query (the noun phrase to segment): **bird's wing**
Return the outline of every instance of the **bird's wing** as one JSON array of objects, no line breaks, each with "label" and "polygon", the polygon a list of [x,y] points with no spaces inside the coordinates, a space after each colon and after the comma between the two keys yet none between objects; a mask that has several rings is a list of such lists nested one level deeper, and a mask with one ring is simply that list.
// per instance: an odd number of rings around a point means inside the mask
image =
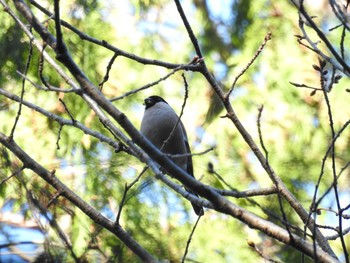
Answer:
[{"label": "bird's wing", "polygon": [[[180,120],[180,124],[184,137],[184,141],[186,149],[186,153],[189,154],[191,154],[191,152],[190,148],[186,131],[182,122]],[[194,177],[193,167],[192,156],[188,156],[187,159],[187,173],[188,173]]]}]

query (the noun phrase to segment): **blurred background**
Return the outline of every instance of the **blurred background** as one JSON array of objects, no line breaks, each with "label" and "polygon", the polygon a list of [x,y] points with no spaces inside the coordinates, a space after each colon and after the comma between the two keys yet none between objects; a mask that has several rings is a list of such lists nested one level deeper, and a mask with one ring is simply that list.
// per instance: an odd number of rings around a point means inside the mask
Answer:
[{"label": "blurred background", "polygon": [[[204,55],[207,66],[226,91],[230,88],[235,78],[252,58],[268,33],[272,32],[272,37],[256,61],[238,81],[230,99],[239,118],[258,144],[257,116],[259,106],[264,106],[261,121],[262,133],[272,167],[305,208],[309,209],[321,170],[322,161],[331,141],[329,119],[323,93],[310,94],[313,90],[292,86],[290,82],[303,84],[320,88],[319,73],[311,66],[318,63],[317,55],[298,43],[295,36],[300,34],[297,10],[287,1],[196,0],[181,2]],[[72,262],[72,258],[55,228],[50,226],[54,220],[70,240],[75,254],[88,262],[137,262],[137,258],[113,235],[95,224],[77,208],[62,198],[56,199],[44,213],[33,204],[36,199],[45,207],[52,199],[56,192],[39,177],[27,169],[18,176],[0,184],[0,262],[15,262],[40,261],[40,255],[56,262]],[[179,114],[185,93],[183,72],[188,83],[189,95],[182,119],[189,136],[192,152],[197,153],[215,146],[208,154],[193,157],[196,179],[223,190],[228,187],[213,174],[208,172],[208,162],[212,163],[216,172],[232,187],[240,191],[272,186],[271,182],[254,155],[235,128],[226,118],[221,118],[225,113],[213,90],[200,74],[188,71],[180,71],[157,85],[114,102],[115,107],[123,111],[139,128],[144,108],[143,99],[151,95],[161,95]],[[24,106],[14,137],[17,143],[48,170],[56,170],[57,177],[84,199],[114,221],[123,195],[125,183],[131,183],[143,169],[144,164],[124,153],[115,153],[111,147],[71,127],[64,126],[60,134],[59,150],[56,143],[61,125]],[[196,54],[173,1],[161,0],[135,1],[67,1],[60,1],[62,19],[86,34],[137,56],[179,64],[189,63]],[[189,202],[160,182],[149,171],[129,192],[120,223],[139,243],[158,258],[176,262],[181,260],[189,234],[196,219]],[[300,253],[253,230],[234,219],[214,211],[207,210],[194,235],[187,258],[191,262],[265,262],[258,254],[252,251],[247,242],[252,241],[269,255],[282,262],[298,262],[301,257]],[[29,41],[10,16],[3,10],[0,14],[0,88],[20,96],[22,79],[16,71],[23,73],[29,52]],[[158,66],[142,64],[117,55],[102,91],[108,98],[112,99],[164,77],[171,70]],[[68,115],[59,99],[63,99],[73,117],[88,127],[108,136],[112,137],[81,98],[72,93],[45,92],[26,82],[24,98],[44,109],[67,119]],[[63,28],[64,39],[70,53],[76,62],[96,86],[102,81],[113,52],[81,39],[67,28]],[[339,196],[343,206],[349,205],[349,133],[346,129],[336,143],[336,157],[337,173],[341,172],[339,179]],[[329,94],[334,125],[337,130],[349,119],[349,94],[345,91],[350,81],[344,77]],[[276,195],[252,198],[254,202],[244,199],[232,199],[233,202],[262,217],[279,224],[274,215],[282,218]],[[335,46],[339,43],[341,29],[327,31],[338,23],[325,1],[309,1],[307,8]],[[18,109],[18,104],[0,95],[0,131],[9,135]],[[21,162],[0,145],[0,180],[4,180],[21,167]],[[51,85],[63,88],[70,88],[49,65],[44,64],[43,76]],[[42,86],[38,71],[40,53],[34,49],[27,77]],[[331,163],[326,161],[325,173],[320,184],[318,199],[331,186],[333,179]],[[334,213],[323,211],[317,218],[319,224],[337,226],[338,218]],[[54,34],[54,22],[31,4],[33,12]],[[330,191],[318,207],[336,209],[334,192]],[[303,229],[303,224],[286,204],[285,208],[289,221]],[[340,240],[331,241],[332,248],[340,255],[342,250]],[[53,1],[40,1],[40,5],[53,12]],[[324,230],[325,235],[336,234],[330,230]],[[47,52],[55,58],[53,51],[47,48]],[[15,10],[13,3],[8,3],[11,9]]]}]

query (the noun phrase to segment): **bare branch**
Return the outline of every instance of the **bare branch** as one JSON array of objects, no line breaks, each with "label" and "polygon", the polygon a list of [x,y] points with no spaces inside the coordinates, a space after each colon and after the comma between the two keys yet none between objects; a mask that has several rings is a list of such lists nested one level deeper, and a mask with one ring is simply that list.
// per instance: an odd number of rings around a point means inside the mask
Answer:
[{"label": "bare branch", "polygon": [[145,85],[137,89],[129,91],[122,95],[118,97],[114,98],[110,100],[112,102],[118,100],[123,99],[128,96],[136,93],[142,90],[144,90],[149,88],[158,84],[162,81],[163,81],[167,79],[172,75],[178,71],[181,70],[185,69],[187,67],[187,63],[186,65],[181,65],[174,69],[169,73],[163,77],[159,79],[158,80],[151,83]]},{"label": "bare branch", "polygon": [[0,181],[0,186],[1,186],[5,183],[10,179],[15,176],[19,175],[25,168],[26,167],[22,167],[18,169],[13,173],[9,176]]},{"label": "bare branch", "polygon": [[99,86],[100,91],[102,91],[103,85],[108,81],[109,77],[109,73],[111,69],[114,62],[118,55],[116,54],[115,53],[109,62],[107,66],[105,75],[103,79],[99,84],[98,86]]},{"label": "bare branch", "polygon": [[[92,37],[74,27],[65,21],[61,20],[61,25],[69,29],[76,34],[82,39],[103,47],[111,51],[120,56],[122,56],[138,62],[145,65],[154,65],[159,66],[170,69],[174,69],[178,67],[184,65],[178,64],[170,63],[153,59],[149,59],[141,57],[136,55],[122,50],[112,45],[104,40],[99,40]],[[50,17],[56,17],[52,13],[47,10],[34,0],[31,0],[31,4],[37,7],[41,11]],[[195,64],[186,65],[186,69],[196,71],[200,67]]]},{"label": "bare branch", "polygon": [[275,260],[274,260],[271,258],[270,258],[266,255],[265,254],[262,250],[258,248],[256,244],[252,241],[247,241],[248,245],[256,252],[265,260],[269,262],[278,263],[280,262]]},{"label": "bare branch", "polygon": [[17,70],[16,72],[23,78],[31,84],[36,88],[40,90],[48,91],[52,91],[66,93],[74,92],[78,91],[73,88],[69,89],[64,89],[52,86],[51,84],[49,90],[47,87],[43,87],[37,84],[32,81],[26,76]]},{"label": "bare branch", "polygon": [[148,167],[149,166],[145,167],[137,177],[130,185],[126,184],[125,183],[124,191],[121,202],[119,206],[119,209],[116,217],[115,224],[117,225],[121,224],[119,223],[120,219],[121,213],[126,201],[127,192],[134,186],[136,182],[138,182],[142,175],[147,171]]},{"label": "bare branch", "polygon": [[329,240],[335,240],[341,236],[343,236],[347,235],[350,231],[350,227],[347,228],[342,230],[344,231],[341,233],[338,231],[336,232],[339,232],[331,236],[329,236],[325,237]]},{"label": "bare branch", "polygon": [[190,39],[192,43],[199,58],[203,58],[203,56],[200,48],[196,37],[188,21],[184,11],[179,0],[174,0],[178,11],[180,15],[186,29],[188,33]]},{"label": "bare branch", "polygon": [[[266,161],[266,165],[270,171],[271,169],[271,167],[269,161],[269,153],[264,143],[263,137],[261,129],[261,118],[264,107],[263,108],[263,104],[258,110],[258,115],[257,122],[259,138],[260,143],[263,150],[265,154]],[[288,219],[284,209],[282,201],[282,197],[279,190],[279,186],[277,182],[275,181],[273,181],[276,187],[278,200],[281,213],[282,214],[283,222],[286,222],[286,228],[292,240],[293,237],[291,233],[291,229],[289,228],[290,222],[289,224]]]},{"label": "bare branch", "polygon": [[[15,121],[11,130],[10,137],[11,141],[13,139],[15,130],[21,114],[22,109],[22,105],[25,89],[25,79],[22,79],[22,86],[20,98],[19,106],[15,120]],[[25,75],[26,75],[31,62],[33,51],[32,41],[30,41],[29,48],[29,53],[25,67],[24,74]]]},{"label": "bare branch", "polygon": [[[345,75],[350,76],[350,68],[347,64],[338,53],[332,45],[326,36],[316,24],[306,11],[302,1],[290,0],[295,5],[299,12],[302,17],[300,17],[299,26],[303,34],[303,38],[307,40],[307,41],[312,47],[314,51],[318,54],[324,59],[328,61],[333,65],[339,70],[343,72]],[[311,28],[315,31],[320,39],[321,39],[335,59],[335,60],[325,55],[317,46],[308,36],[305,30],[304,25],[305,20]]]},{"label": "bare branch", "polygon": [[258,49],[254,55],[251,59],[238,75],[235,78],[232,84],[230,89],[227,93],[225,97],[226,100],[228,100],[231,94],[234,89],[237,82],[240,77],[244,75],[249,68],[254,62],[263,50],[268,41],[271,40],[271,36],[272,34],[273,33],[269,32],[268,33],[265,37],[263,42]]},{"label": "bare branch", "polygon": [[232,190],[224,190],[213,188],[212,189],[219,193],[221,195],[225,196],[229,196],[237,198],[243,198],[259,196],[263,196],[272,195],[277,193],[276,187],[274,186],[267,188],[254,189],[242,191]]},{"label": "bare branch", "polygon": [[[111,103],[87,77],[83,71],[75,63],[64,45],[59,12],[59,1],[55,0],[55,23],[57,40],[33,15],[22,0],[14,0],[17,9],[32,26],[46,43],[56,52],[57,58],[75,78],[79,86],[70,79],[70,85],[78,91],[76,95],[80,96],[96,114],[104,125],[122,144],[127,146],[132,154],[150,166],[158,178],[164,182],[168,180],[167,184],[188,199],[219,212],[227,214],[243,222],[250,227],[257,229],[270,236],[301,251],[316,260],[328,262],[337,262],[335,255],[315,223],[297,200],[288,190],[280,178],[273,170],[268,163],[267,154],[263,154],[250,135],[240,122],[230,102],[225,100],[225,93],[216,80],[209,72],[203,59],[199,45],[179,1],[175,1],[182,20],[199,57],[197,64],[183,65],[160,63],[156,62],[156,64],[174,69],[180,67],[201,73],[213,87],[226,109],[226,115],[236,128],[256,156],[270,178],[275,185],[274,189],[270,189],[286,200],[310,229],[315,230],[315,237],[318,242],[313,244],[303,238],[257,216],[234,204],[224,197],[219,192],[200,182],[195,180],[171,161],[167,156],[163,154],[146,140],[133,125],[125,114],[115,107]],[[0,142],[10,149],[30,168],[55,187],[60,194],[73,202],[88,215],[95,218],[95,222],[104,226],[117,236],[143,260],[154,260],[142,247],[128,243],[131,239],[118,225],[112,222],[104,222],[105,217],[96,219],[94,215],[100,215],[95,211],[91,212],[89,207],[81,208],[84,204],[74,196],[70,198],[65,188],[56,182],[57,178],[53,174],[41,169],[40,165],[27,159],[25,153],[21,152],[15,142],[9,142],[6,136],[0,133]],[[160,172],[159,165],[166,167],[170,174],[188,188],[199,194],[201,198],[191,195],[180,186],[167,178]],[[47,114],[60,123],[66,122],[73,126],[77,126],[73,119],[71,121],[57,118],[53,115]],[[153,62],[124,53],[122,55],[139,62]],[[102,46],[110,48],[109,44],[102,40],[97,42]],[[55,61],[50,61],[56,70],[60,70]],[[124,132],[115,126],[114,120],[120,125]],[[13,16],[17,23],[22,24],[17,17]],[[65,78],[66,74],[62,71],[60,75]],[[24,99],[18,101],[24,105]],[[110,225],[114,227],[113,231],[109,229]],[[28,35],[32,40],[32,36],[29,31]],[[184,79],[186,88],[188,82]],[[115,55],[121,54],[115,51]],[[187,97],[185,95],[184,106]],[[41,108],[37,110],[43,112]],[[254,193],[258,193],[261,188]],[[4,1],[0,0],[3,5]]]},{"label": "bare branch", "polygon": [[60,97],[59,100],[62,104],[65,110],[68,114],[73,124],[73,126],[76,122],[76,121],[70,112],[68,108],[64,102]]},{"label": "bare branch", "polygon": [[9,140],[9,137],[5,136],[4,134],[0,133],[0,143],[2,144],[10,150],[23,162],[24,166],[30,169],[37,174],[44,180],[60,192],[62,196],[66,198],[70,201],[81,210],[88,216],[96,223],[102,226],[114,234],[122,241],[137,255],[143,260],[149,262],[153,262],[155,261],[152,255],[150,254],[133,239],[121,226],[117,226],[111,221],[87,203],[77,195],[57,178],[53,173],[47,170],[34,160],[17,145],[13,140]]},{"label": "bare branch", "polygon": [[[111,146],[117,151],[121,150],[120,149],[120,145],[116,142],[108,137],[88,128],[81,123],[77,121],[73,122],[72,120],[68,120],[61,117],[45,110],[32,103],[23,100],[22,103],[25,106],[32,109],[49,118],[57,122],[62,126],[72,126],[77,128],[81,130],[86,134],[88,134],[98,139],[102,142],[108,143]],[[0,94],[14,101],[19,102],[21,101],[20,97],[17,96],[5,90],[0,88]]]},{"label": "bare branch", "polygon": [[[205,77],[212,87],[215,92],[218,96],[223,104],[227,112],[226,116],[230,119],[237,129],[245,141],[249,146],[269,176],[272,181],[277,183],[281,196],[287,200],[290,205],[297,213],[304,223],[305,221],[311,230],[315,229],[313,220],[310,220],[309,216],[307,212],[302,206],[299,202],[286,187],[280,178],[276,174],[270,166],[266,165],[266,160],[264,156],[261,152],[249,133],[247,131],[238,118],[229,101],[225,99],[225,94],[219,83],[217,81],[209,71],[204,62],[199,65],[203,65],[200,69],[201,74]],[[332,249],[329,245],[327,241],[324,237],[320,230],[316,229],[316,239],[322,248],[335,258],[336,256]],[[181,17],[182,18],[188,33],[190,36],[194,34],[193,33],[185,16],[181,7],[180,12],[182,12]],[[192,40],[198,54],[199,47],[194,39]],[[175,0],[179,7],[179,3]]]},{"label": "bare branch", "polygon": [[202,216],[201,213],[197,218],[197,219],[194,226],[193,227],[188,239],[186,245],[185,251],[181,261],[183,263],[185,262],[188,251],[189,250],[189,246],[191,242],[194,232],[195,231],[200,220]]},{"label": "bare branch", "polygon": [[180,154],[166,154],[167,156],[172,158],[173,159],[184,157],[193,156],[199,156],[204,155],[209,152],[213,151],[216,148],[212,147],[210,148],[209,148],[201,152],[196,153]]}]

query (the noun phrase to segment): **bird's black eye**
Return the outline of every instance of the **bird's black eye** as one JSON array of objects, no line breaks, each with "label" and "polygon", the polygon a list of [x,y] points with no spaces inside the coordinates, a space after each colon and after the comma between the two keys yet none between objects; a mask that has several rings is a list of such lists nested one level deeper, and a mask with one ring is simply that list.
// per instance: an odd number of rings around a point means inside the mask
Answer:
[{"label": "bird's black eye", "polygon": [[151,98],[147,98],[144,100],[146,108],[147,109],[153,106],[156,102]]},{"label": "bird's black eye", "polygon": [[158,96],[151,96],[149,97],[144,100],[146,106],[146,110],[147,109],[151,107],[155,104],[159,102],[162,102],[167,103],[164,99]]}]

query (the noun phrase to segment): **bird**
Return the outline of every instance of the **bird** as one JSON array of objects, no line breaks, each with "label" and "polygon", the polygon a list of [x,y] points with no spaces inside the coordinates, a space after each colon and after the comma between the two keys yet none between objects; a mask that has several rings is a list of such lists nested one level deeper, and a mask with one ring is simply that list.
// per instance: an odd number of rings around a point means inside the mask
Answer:
[{"label": "bird", "polygon": [[[176,113],[168,103],[160,96],[154,95],[144,99],[145,108],[143,118],[142,118],[140,131],[152,144],[164,153],[171,155],[176,155],[187,154],[186,156],[173,158],[170,157],[173,161],[177,165],[193,177],[194,178],[192,158],[187,135],[185,128],[183,124]],[[194,212],[199,216],[204,215],[203,207],[193,202],[191,202]],[[198,195],[191,190],[185,187],[186,191],[198,197]],[[172,133],[170,140],[168,139]],[[175,126],[175,129],[173,133],[172,132]]]}]

